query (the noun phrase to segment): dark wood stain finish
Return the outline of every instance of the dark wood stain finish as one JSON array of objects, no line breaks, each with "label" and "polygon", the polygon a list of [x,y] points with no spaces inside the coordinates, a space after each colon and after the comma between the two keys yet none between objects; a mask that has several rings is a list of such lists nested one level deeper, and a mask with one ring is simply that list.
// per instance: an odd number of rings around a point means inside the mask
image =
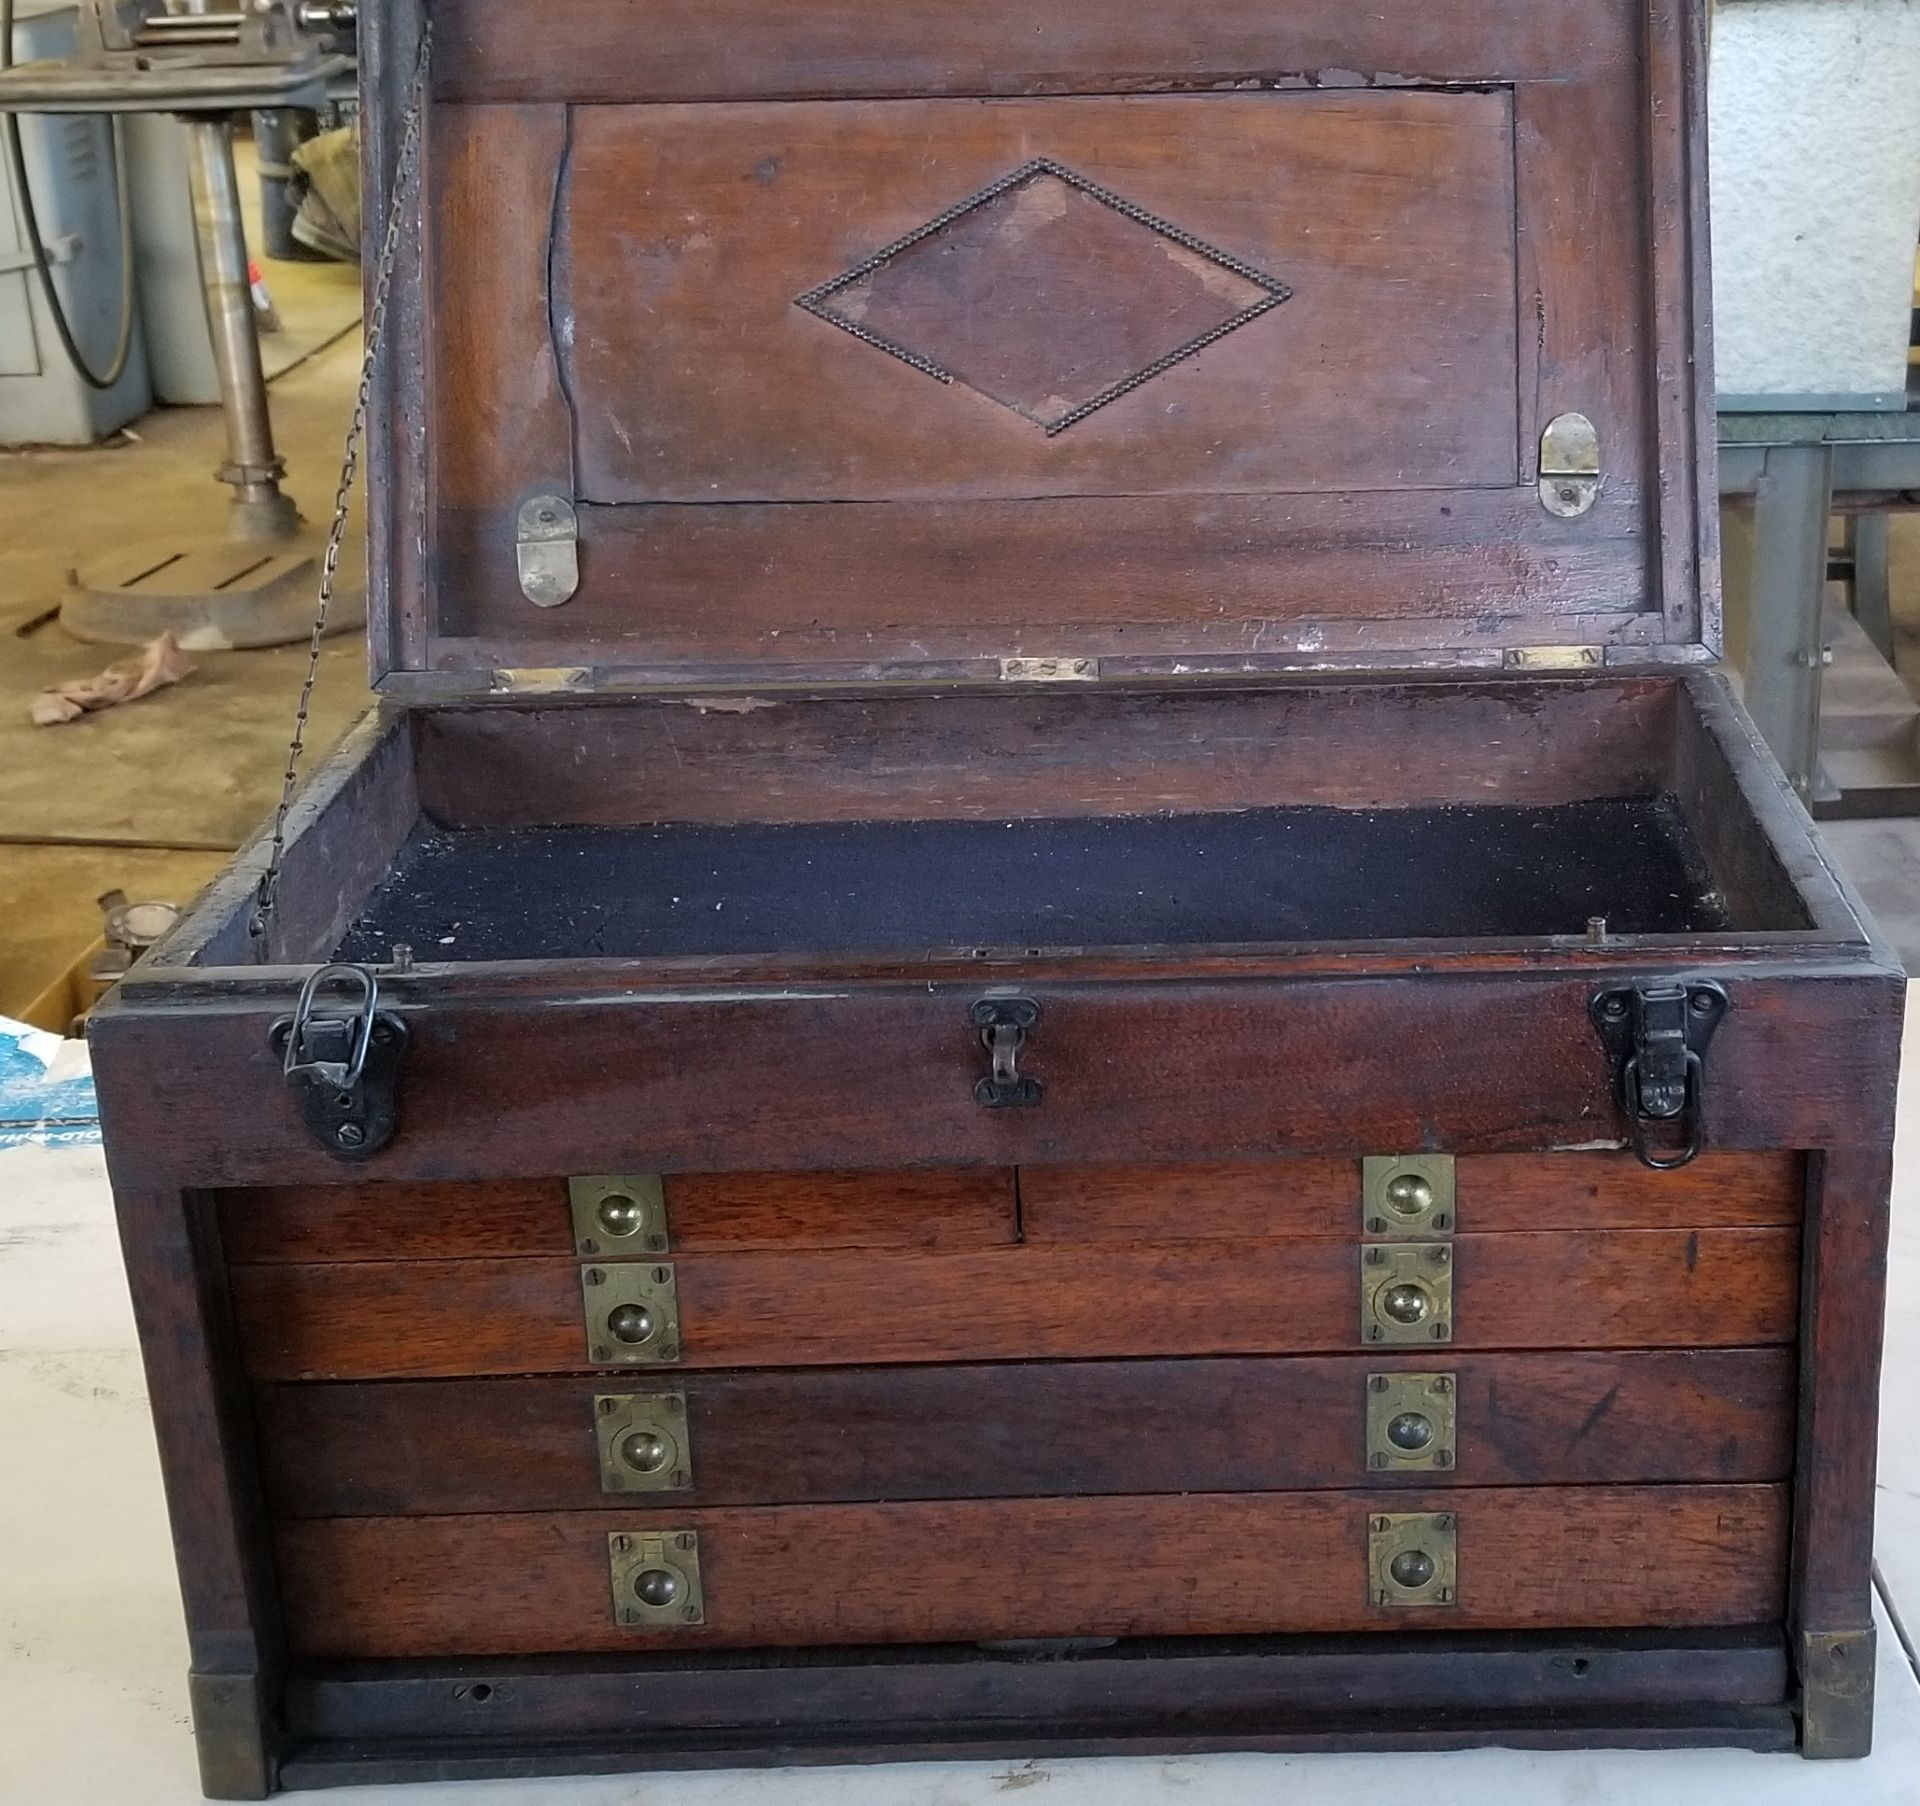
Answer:
[{"label": "dark wood stain finish", "polygon": [[[1704,218],[1704,7],[1643,0],[1350,4],[660,0],[635,21],[602,0],[438,0],[421,181],[397,195],[400,255],[369,433],[370,644],[386,707],[318,766],[289,823],[282,911],[263,941],[247,930],[263,837],[94,1017],[95,1069],[181,1572],[203,1780],[221,1798],[289,1785],[769,1762],[1286,1749],[1736,1746],[1858,1755],[1872,1735],[1872,1451],[1902,979],[1719,677]],[[268,1033],[418,827],[971,821],[1660,797],[1693,827],[1727,926],[1714,932],[1122,946],[908,946],[492,963],[427,958],[381,982],[411,1030],[395,1140],[361,1167],[322,1153],[289,1098]],[[565,1249],[564,1174],[660,1172],[675,1195],[687,1359],[675,1369],[585,1371],[577,1259]],[[1732,1005],[1706,1067],[1706,1158],[1674,1176],[1634,1170],[1588,1006],[1599,986],[1680,977],[1723,982]],[[1461,1157],[1456,1340],[1387,1356],[1359,1345],[1356,1161],[1414,1149]],[[676,1385],[694,1410],[699,1488],[677,1504],[594,1493],[585,1412],[593,1393]],[[1358,1474],[1356,1376],[1379,1367],[1459,1372],[1462,1464],[1430,1484]],[[621,1523],[698,1529],[709,1616],[685,1635],[618,1631],[609,1616],[607,1531]],[[1380,1612],[1364,1584],[1373,1510],[1457,1514],[1462,1600],[1444,1613]],[[399,0],[362,18],[370,230],[379,236],[422,10]],[[582,583],[561,607],[534,609],[515,579],[514,514],[538,492],[579,505]],[[1042,1005],[1021,1063],[1045,1102],[989,1112],[970,1006],[991,991]],[[1594,420],[1603,470],[1592,512],[1560,520],[1535,492],[1541,430],[1566,410]],[[1055,166],[873,268],[861,262],[1037,157]],[[969,1639],[1105,1632],[1116,1647],[1039,1663]],[[953,385],[854,336],[857,313],[953,371]],[[1195,349],[1211,308],[1248,309],[1250,285],[1277,302]],[[839,325],[799,302],[841,273]],[[834,1433],[796,1476],[795,1422]]]},{"label": "dark wood stain finish", "polygon": [[[981,1252],[738,1253],[675,1261],[683,1368],[1341,1351],[1360,1347],[1360,1251],[1327,1239],[1251,1243],[1167,1243],[1117,1247],[1041,1243]],[[1740,1346],[1793,1338],[1799,1236],[1788,1228],[1461,1236],[1454,1244],[1454,1349]],[[579,1260],[515,1258],[238,1267],[233,1283],[248,1372],[256,1379],[432,1377],[578,1369],[587,1365]]]},{"label": "dark wood stain finish", "polygon": [[[1788,1348],[1613,1354],[1458,1355],[1444,1351],[1269,1360],[1118,1361],[509,1379],[263,1385],[255,1395],[269,1495],[276,1514],[288,1518],[600,1509],[670,1515],[688,1506],[1027,1496],[1558,1483],[1599,1484],[1782,1480],[1789,1473],[1796,1361]],[[669,1493],[603,1494],[593,1432],[596,1394],[683,1393],[694,1456],[692,1487]],[[1364,1434],[1368,1376],[1396,1371],[1453,1373],[1458,1432],[1448,1472],[1369,1473]]]},{"label": "dark wood stain finish", "polygon": [[[1177,1499],[1016,1500],[697,1511],[675,1521],[698,1535],[705,1622],[661,1631],[616,1625],[609,1595],[608,1520],[603,1514],[316,1520],[282,1524],[275,1533],[296,1648],[305,1657],[360,1658],[1081,1636],[1213,1635],[1404,1630],[1404,1617],[1371,1605],[1365,1574],[1370,1497],[1358,1493],[1193,1495]],[[1782,1608],[1788,1496],[1780,1486],[1584,1490],[1576,1513],[1555,1489],[1392,1494],[1392,1510],[1454,1512],[1460,1526],[1461,1597],[1449,1629],[1741,1624],[1772,1619]],[[479,1587],[446,1585],[457,1574],[486,1577]]]}]

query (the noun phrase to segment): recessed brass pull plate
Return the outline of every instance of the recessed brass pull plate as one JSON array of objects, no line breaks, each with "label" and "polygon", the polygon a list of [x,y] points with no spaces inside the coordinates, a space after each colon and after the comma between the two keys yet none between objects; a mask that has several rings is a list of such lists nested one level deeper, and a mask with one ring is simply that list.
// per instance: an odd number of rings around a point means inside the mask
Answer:
[{"label": "recessed brass pull plate", "polygon": [[1455,1158],[1446,1154],[1367,1156],[1362,1159],[1363,1232],[1370,1236],[1392,1236],[1398,1238],[1453,1235],[1457,1223]]},{"label": "recessed brass pull plate", "polygon": [[584,1256],[624,1256],[639,1252],[665,1253],[669,1246],[668,1220],[662,1181],[658,1174],[594,1175],[569,1178],[568,1185],[576,1252]]},{"label": "recessed brass pull plate", "polygon": [[653,1532],[614,1532],[608,1537],[613,1618],[617,1624],[633,1628],[685,1627],[704,1623],[704,1601],[700,1570],[697,1532],[682,1529]]},{"label": "recessed brass pull plate", "polygon": [[687,1491],[693,1482],[686,1396],[680,1391],[663,1391],[637,1394],[596,1396],[594,1406],[602,1491],[610,1493]]},{"label": "recessed brass pull plate", "polygon": [[1382,1514],[1369,1517],[1369,1587],[1371,1604],[1382,1608],[1451,1607],[1457,1603],[1457,1531],[1454,1513],[1433,1514]]},{"label": "recessed brass pull plate", "polygon": [[1456,1459],[1456,1380],[1454,1374],[1394,1372],[1368,1375],[1366,1402],[1367,1467],[1373,1472],[1452,1470]]},{"label": "recessed brass pull plate", "polygon": [[680,1336],[674,1267],[640,1261],[584,1265],[581,1270],[585,1330],[589,1358],[596,1363],[619,1365],[656,1365],[679,1360]]},{"label": "recessed brass pull plate", "polygon": [[1452,1249],[1445,1243],[1388,1244],[1372,1243],[1360,1248],[1361,1302],[1361,1333],[1363,1341],[1376,1345],[1432,1344],[1450,1341],[1452,1332]]}]

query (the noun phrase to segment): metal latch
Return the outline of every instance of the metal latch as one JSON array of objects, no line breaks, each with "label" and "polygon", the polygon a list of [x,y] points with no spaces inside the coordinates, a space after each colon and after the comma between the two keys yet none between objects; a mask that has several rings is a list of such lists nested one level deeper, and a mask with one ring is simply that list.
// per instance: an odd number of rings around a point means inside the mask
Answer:
[{"label": "metal latch", "polygon": [[[1730,1005],[1726,991],[1716,982],[1675,980],[1614,987],[1595,994],[1589,1010],[1614,1066],[1614,1093],[1626,1118],[1630,1145],[1643,1164],[1656,1170],[1671,1170],[1686,1165],[1699,1153],[1704,1141],[1703,1102],[1706,1052]],[[1657,1151],[1648,1134],[1649,1124],[1678,1124],[1676,1142],[1664,1152]]]},{"label": "metal latch", "polygon": [[1043,1087],[1039,1081],[1018,1071],[1018,1058],[1040,1017],[1039,1003],[1027,998],[984,998],[972,1004],[968,1020],[977,1030],[991,1060],[991,1073],[977,1082],[974,1093],[977,1102],[989,1108],[1034,1106],[1042,1101]]},{"label": "metal latch", "polygon": [[1563,518],[1576,518],[1587,513],[1594,505],[1600,485],[1600,462],[1597,432],[1591,420],[1579,413],[1564,413],[1550,421],[1541,438],[1538,489],[1542,504],[1550,513]]},{"label": "metal latch", "polygon": [[[396,1096],[399,1067],[408,1042],[408,1029],[400,1015],[379,1009],[378,980],[369,966],[330,963],[317,969],[302,986],[292,1017],[279,1019],[270,1028],[270,1047],[281,1058],[284,1079],[294,1090],[309,1129],[328,1151],[345,1160],[364,1160],[390,1141],[398,1120]],[[330,1006],[321,995],[330,986],[345,988],[344,1007]]]},{"label": "metal latch", "polygon": [[549,494],[530,497],[518,510],[515,545],[519,584],[526,598],[539,607],[553,607],[567,602],[579,586],[578,521],[574,505],[564,497]]}]

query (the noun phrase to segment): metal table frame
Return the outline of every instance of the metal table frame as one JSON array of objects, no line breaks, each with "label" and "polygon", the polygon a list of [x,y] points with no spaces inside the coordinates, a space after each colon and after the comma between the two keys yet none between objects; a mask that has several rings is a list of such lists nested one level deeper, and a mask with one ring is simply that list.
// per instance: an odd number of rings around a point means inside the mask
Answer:
[{"label": "metal table frame", "polygon": [[1822,614],[1828,575],[1829,522],[1837,503],[1851,509],[1848,528],[1855,614],[1883,657],[1892,663],[1893,637],[1888,589],[1886,505],[1913,506],[1920,487],[1920,412],[1722,414],[1719,420],[1721,497],[1751,496],[1755,502],[1749,649],[1744,671],[1746,708],[1801,796],[1811,798],[1815,783],[1824,648]]}]

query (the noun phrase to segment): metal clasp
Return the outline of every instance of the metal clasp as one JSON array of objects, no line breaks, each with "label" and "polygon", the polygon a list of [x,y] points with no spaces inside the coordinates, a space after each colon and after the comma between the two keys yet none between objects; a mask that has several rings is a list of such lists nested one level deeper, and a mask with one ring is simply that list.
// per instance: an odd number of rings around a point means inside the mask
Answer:
[{"label": "metal clasp", "polygon": [[[1674,1170],[1691,1162],[1704,1146],[1704,1056],[1730,1002],[1720,984],[1698,980],[1643,983],[1604,990],[1593,998],[1589,1011],[1615,1065],[1615,1094],[1626,1119],[1630,1145],[1640,1162],[1655,1170]],[[1647,1131],[1650,1124],[1678,1123],[1678,1144],[1658,1153]]]},{"label": "metal clasp", "polygon": [[1029,1033],[1037,1024],[1041,1011],[1036,1001],[1024,998],[987,998],[972,1004],[968,1021],[979,1031],[981,1042],[990,1055],[991,1073],[976,1084],[974,1094],[977,1102],[988,1108],[1022,1107],[1040,1104],[1044,1090],[1039,1081],[1018,1072],[1018,1060]]},{"label": "metal clasp", "polygon": [[[380,1009],[378,979],[370,967],[331,963],[315,970],[303,984],[292,1015],[270,1026],[270,1047],[281,1057],[283,1077],[296,1094],[309,1127],[324,1147],[342,1159],[359,1160],[372,1155],[392,1137],[397,1120],[396,1097],[398,1068],[408,1040],[407,1026],[397,1014]],[[344,1009],[330,1009],[322,1002],[321,992],[329,985],[345,986],[350,998]]]},{"label": "metal clasp", "polygon": [[568,601],[579,588],[578,517],[572,502],[561,496],[546,494],[530,498],[519,508],[516,524],[516,564],[520,586],[527,599],[538,607],[556,607]]}]

